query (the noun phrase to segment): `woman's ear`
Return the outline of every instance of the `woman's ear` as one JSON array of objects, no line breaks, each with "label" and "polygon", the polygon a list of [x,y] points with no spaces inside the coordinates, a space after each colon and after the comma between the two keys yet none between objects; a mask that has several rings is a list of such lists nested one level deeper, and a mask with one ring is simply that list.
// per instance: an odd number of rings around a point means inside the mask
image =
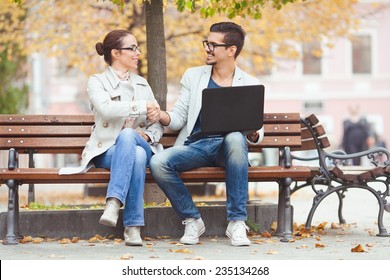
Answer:
[{"label": "woman's ear", "polygon": [[112,49],[111,52],[111,56],[114,58],[118,58],[120,54],[120,51],[116,49]]}]

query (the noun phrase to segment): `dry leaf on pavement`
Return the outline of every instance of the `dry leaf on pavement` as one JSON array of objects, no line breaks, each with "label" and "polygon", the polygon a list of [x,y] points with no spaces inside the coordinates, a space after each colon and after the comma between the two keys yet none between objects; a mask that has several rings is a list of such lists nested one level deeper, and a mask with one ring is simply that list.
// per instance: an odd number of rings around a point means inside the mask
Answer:
[{"label": "dry leaf on pavement", "polygon": [[351,252],[360,252],[358,253],[362,252],[366,252],[361,244],[358,244],[357,246],[351,249]]},{"label": "dry leaf on pavement", "polygon": [[171,249],[169,250],[170,252],[181,253],[187,253],[191,254],[193,252],[186,248],[185,249],[181,249],[175,250]]},{"label": "dry leaf on pavement", "polygon": [[123,255],[119,258],[122,260],[128,260],[133,258],[133,256],[129,253],[127,253]]}]

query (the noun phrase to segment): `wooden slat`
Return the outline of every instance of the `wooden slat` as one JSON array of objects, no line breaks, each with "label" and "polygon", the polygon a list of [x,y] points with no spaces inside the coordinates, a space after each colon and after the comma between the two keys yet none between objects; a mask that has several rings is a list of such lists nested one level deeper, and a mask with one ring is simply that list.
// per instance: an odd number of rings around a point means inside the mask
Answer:
[{"label": "wooden slat", "polygon": [[[86,174],[58,175],[59,169],[57,168],[20,168],[13,170],[9,170],[4,168],[0,170],[1,173],[0,182],[4,183],[10,179],[16,179],[23,184],[37,183],[46,184],[77,183],[108,183],[110,174],[109,171],[101,168],[91,168]],[[250,167],[248,173],[249,181],[275,181],[283,178],[290,177],[297,180],[303,180],[312,175],[313,170],[311,168],[299,166],[289,168],[285,168],[278,166],[264,166],[260,167]],[[203,167],[179,174],[185,182],[225,182],[225,169],[220,167]],[[146,182],[153,182],[153,179],[148,169],[147,171]]]},{"label": "wooden slat", "polygon": [[[15,124],[33,124],[37,125],[42,124],[47,124],[49,123],[61,125],[62,124],[94,124],[94,119],[93,115],[88,114],[80,115],[20,115],[4,114],[0,114],[0,125]],[[300,117],[299,113],[264,113],[264,124],[274,123],[278,123],[283,122],[288,123],[299,122]]]},{"label": "wooden slat", "polygon": [[264,116],[264,122],[265,124],[272,123],[292,123],[296,122],[296,123],[300,122],[300,117],[299,113],[265,113]]},{"label": "wooden slat", "polygon": [[18,115],[4,114],[0,114],[0,125],[15,124],[26,124],[37,125],[42,124],[44,125],[49,123],[53,125],[58,124],[58,125],[71,124],[87,124],[94,125],[94,119],[93,115]]},{"label": "wooden slat", "polygon": [[[313,138],[309,130],[304,126],[303,125],[301,132],[302,141],[303,140],[308,140],[313,139]],[[325,135],[325,131],[322,125],[321,125],[314,127],[315,132],[317,136],[317,137],[321,137],[321,136]]]},{"label": "wooden slat", "polygon": [[56,126],[50,125],[43,126],[41,125],[37,126],[33,125],[22,125],[18,126],[0,126],[0,137],[40,137],[53,137],[63,136],[61,137],[70,136],[89,136],[91,133],[92,125],[54,125]]}]

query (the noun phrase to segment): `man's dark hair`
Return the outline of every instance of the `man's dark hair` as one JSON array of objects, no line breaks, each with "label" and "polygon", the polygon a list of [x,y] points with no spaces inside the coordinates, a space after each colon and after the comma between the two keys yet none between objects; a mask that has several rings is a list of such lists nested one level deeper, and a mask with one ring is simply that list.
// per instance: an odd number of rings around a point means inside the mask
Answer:
[{"label": "man's dark hair", "polygon": [[216,23],[211,26],[210,28],[210,32],[224,33],[224,43],[226,44],[233,45],[237,47],[237,52],[236,50],[235,58],[239,55],[244,45],[244,42],[246,34],[242,27],[232,22],[219,22],[221,23]]}]

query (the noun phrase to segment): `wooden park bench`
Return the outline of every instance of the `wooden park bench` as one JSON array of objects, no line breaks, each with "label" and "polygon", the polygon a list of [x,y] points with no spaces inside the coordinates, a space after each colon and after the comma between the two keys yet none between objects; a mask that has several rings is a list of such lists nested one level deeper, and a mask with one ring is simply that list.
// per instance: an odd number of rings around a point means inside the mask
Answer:
[{"label": "wooden park bench", "polygon": [[[8,185],[9,191],[7,218],[7,234],[3,242],[5,244],[17,244],[21,237],[19,230],[19,186],[23,184],[29,184],[29,197],[32,197],[34,184],[74,184],[105,183],[109,181],[110,174],[108,170],[96,168],[90,169],[86,174],[58,175],[59,168],[35,167],[34,154],[73,154],[80,155],[89,137],[94,120],[92,115],[0,115],[0,150],[9,150],[8,166],[0,168],[1,174],[0,183]],[[312,184],[324,183],[324,168],[328,170],[323,163],[324,149],[330,146],[328,139],[322,126],[314,115],[306,119],[301,119],[299,113],[265,113],[264,118],[265,137],[261,144],[256,146],[249,145],[249,152],[259,153],[265,148],[274,148],[279,150],[279,161],[277,166],[254,166],[249,168],[248,175],[250,182],[262,182],[266,181],[277,182],[279,187],[278,202],[278,211],[276,236],[282,236],[281,241],[289,241],[292,236],[292,214],[290,204],[290,197],[291,193],[301,188]],[[186,183],[203,182],[225,182],[225,172],[223,168],[215,167],[204,167],[181,173],[181,177]],[[292,164],[295,158],[294,151],[311,151],[318,150],[320,155],[320,166],[316,167],[308,166],[297,166]],[[167,148],[172,146],[178,133],[165,132],[160,142]],[[317,194],[315,202],[310,212],[307,224],[310,228],[311,218],[315,210],[324,197]],[[22,166],[18,159],[20,154],[29,154],[29,161],[27,166]],[[148,169],[145,183],[152,183],[153,179]],[[382,220],[384,202],[382,200],[378,220]],[[380,225],[380,231],[384,234],[386,230]],[[384,168],[382,173],[389,174],[389,170]],[[333,176],[328,184],[333,187]],[[381,199],[389,194],[387,187],[387,192],[382,195]],[[338,195],[344,189],[339,187],[340,191],[336,191]],[[295,186],[292,190],[290,187],[295,181]]]}]

